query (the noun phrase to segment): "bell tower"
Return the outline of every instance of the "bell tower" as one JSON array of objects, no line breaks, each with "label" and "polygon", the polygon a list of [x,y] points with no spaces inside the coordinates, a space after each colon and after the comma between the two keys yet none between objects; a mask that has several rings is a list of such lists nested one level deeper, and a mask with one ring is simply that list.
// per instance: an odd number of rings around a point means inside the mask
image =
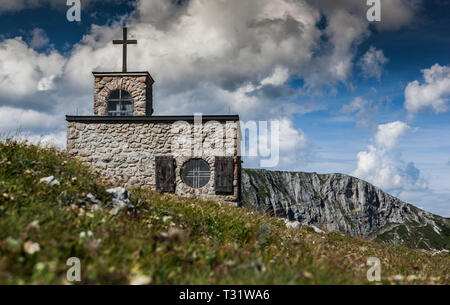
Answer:
[{"label": "bell tower", "polygon": [[123,57],[122,72],[93,72],[95,85],[94,88],[94,116],[151,116],[153,113],[153,92],[152,88],[154,81],[149,72],[127,72],[127,44],[137,44],[137,40],[128,40],[127,35],[127,28],[123,28],[123,40],[114,40],[113,44],[121,44],[123,47]]}]

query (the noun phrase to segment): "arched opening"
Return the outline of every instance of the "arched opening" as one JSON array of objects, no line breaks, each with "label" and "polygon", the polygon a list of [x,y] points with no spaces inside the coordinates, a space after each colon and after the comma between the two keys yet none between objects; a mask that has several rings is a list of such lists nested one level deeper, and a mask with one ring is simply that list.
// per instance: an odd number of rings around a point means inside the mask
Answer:
[{"label": "arched opening", "polygon": [[107,100],[107,110],[109,116],[133,116],[133,104],[131,94],[125,90],[119,89],[117,90],[112,90]]}]

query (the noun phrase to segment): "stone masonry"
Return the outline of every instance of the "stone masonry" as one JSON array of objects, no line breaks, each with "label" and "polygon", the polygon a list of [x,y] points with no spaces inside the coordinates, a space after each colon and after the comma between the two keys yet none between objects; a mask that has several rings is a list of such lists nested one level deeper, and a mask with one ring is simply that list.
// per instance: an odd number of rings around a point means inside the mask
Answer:
[{"label": "stone masonry", "polygon": [[94,97],[94,115],[99,116],[107,116],[107,98],[112,90],[121,89],[128,91],[131,95],[133,100],[133,116],[149,116],[153,114],[152,95],[152,86],[154,81],[150,75],[146,72],[108,73],[94,72],[93,74],[95,78]]},{"label": "stone masonry", "polygon": [[[239,122],[235,115],[233,119],[222,118],[218,121],[207,117],[199,128],[190,117],[184,117],[179,120],[175,117],[147,117],[136,120],[136,118],[92,117],[68,117],[67,151],[73,156],[77,157],[85,163],[100,170],[104,175],[113,179],[116,183],[134,187],[140,186],[155,189],[155,156],[172,156],[176,162],[176,178],[175,193],[183,196],[212,198],[224,201],[238,201],[240,193],[240,177],[241,163],[239,155],[240,135]],[[215,164],[215,149],[223,147],[223,155],[233,157],[233,193],[225,195],[216,194],[214,186]],[[211,177],[208,183],[203,188],[192,188],[184,184],[181,179],[180,171],[184,163],[192,158],[201,158],[209,164],[211,171]],[[144,88],[145,82],[141,82],[137,79],[138,84],[126,77],[122,80],[105,77],[95,83],[102,83],[96,87],[96,96],[105,96],[101,88],[113,89],[116,85],[121,84],[133,92],[138,91],[134,87]],[[96,105],[97,113],[103,113],[103,100]],[[200,128],[202,133],[199,142],[194,134]],[[196,144],[203,149],[199,152],[195,150]],[[136,113],[142,113],[142,109],[135,107]],[[191,146],[182,143],[191,142]]]}]

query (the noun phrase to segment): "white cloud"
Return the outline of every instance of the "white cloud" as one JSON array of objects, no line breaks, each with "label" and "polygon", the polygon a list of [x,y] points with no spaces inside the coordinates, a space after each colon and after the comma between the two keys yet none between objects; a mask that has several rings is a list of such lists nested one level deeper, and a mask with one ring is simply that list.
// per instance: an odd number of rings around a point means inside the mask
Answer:
[{"label": "white cloud", "polygon": [[366,78],[375,78],[380,82],[383,71],[383,66],[389,61],[384,55],[383,50],[378,50],[374,47],[370,47],[368,51],[363,55],[357,65],[361,68],[362,75]]},{"label": "white cloud", "polygon": [[3,95],[0,99],[0,105],[5,103],[11,98],[13,103],[17,98],[21,98],[25,96],[31,96],[44,87],[44,82],[48,85],[51,79],[62,75],[65,59],[57,51],[51,51],[49,54],[39,53],[31,48],[23,41],[21,37],[10,39],[0,42],[0,90]]},{"label": "white cloud", "polygon": [[261,86],[267,85],[271,85],[278,86],[282,85],[288,80],[289,76],[289,72],[287,68],[277,66],[272,75],[266,78],[261,81]]},{"label": "white cloud", "polygon": [[[315,9],[301,2],[257,0],[225,2],[191,0],[180,7],[171,2],[151,1],[141,1],[137,3],[138,19],[132,19],[129,25],[129,34],[138,39],[138,45],[129,47],[128,70],[149,70],[156,80],[155,89],[155,113],[167,113],[173,110],[187,113],[201,110],[206,113],[221,111],[239,112],[244,116],[272,112],[274,99],[273,94],[289,91],[283,85],[292,75],[300,73],[309,65],[314,50],[320,37],[320,31],[316,26],[319,16]],[[111,44],[111,40],[121,36],[121,28],[119,23],[110,27],[93,26],[91,34],[85,36],[82,42],[75,46],[67,63],[64,76],[72,85],[84,90],[90,89],[92,81],[90,74],[90,70],[119,70],[121,63],[120,48]],[[164,26],[157,22],[160,15],[164,13],[160,10],[167,10],[167,15],[174,16],[174,20],[168,18]],[[272,103],[267,103],[267,94],[271,95]],[[288,96],[296,92],[292,92],[283,96]],[[250,91],[246,88],[257,88]]]},{"label": "white cloud", "polygon": [[400,121],[390,123],[381,125],[378,126],[378,130],[375,137],[375,141],[376,145],[384,150],[392,150],[397,145],[399,137],[403,136],[405,134],[410,131],[415,130],[405,123]]},{"label": "white cloud", "polygon": [[62,6],[64,4],[65,6],[66,2],[67,1],[55,0],[2,0],[0,3],[0,13],[5,12],[13,12],[20,11],[26,9],[31,9],[50,4],[54,7],[58,5]]},{"label": "white cloud", "polygon": [[[66,5],[67,1],[65,0],[0,0],[0,14],[6,12],[15,12],[27,9],[32,9],[44,6],[49,5],[54,9],[66,9],[69,7]],[[119,0],[80,0],[80,3],[83,8],[87,6],[96,2],[102,1],[103,2],[107,1],[117,3]],[[123,2],[128,0],[121,0]]]},{"label": "white cloud", "polygon": [[[379,30],[395,30],[411,24],[417,17],[417,12],[420,10],[423,0],[381,0],[381,22],[374,23]],[[307,1],[313,3],[326,12],[340,10],[344,10],[352,13],[352,14],[365,17],[369,7],[366,0],[338,0],[340,1],[332,0],[309,0]]]},{"label": "white cloud", "polygon": [[8,130],[11,132],[22,130],[49,130],[54,129],[57,125],[62,123],[53,115],[28,109],[24,110],[25,109],[16,108],[5,106],[0,106],[0,129],[4,130]]},{"label": "white cloud", "polygon": [[[203,82],[208,82],[222,89],[232,92],[248,83],[256,85],[264,79],[271,81],[270,77],[281,77],[281,82],[294,76],[305,80],[306,87],[315,91],[325,87],[331,88],[340,83],[347,83],[352,73],[357,45],[369,35],[368,24],[364,14],[360,16],[341,10],[329,11],[327,28],[320,29],[316,26],[321,17],[316,6],[303,1],[294,2],[284,0],[212,1],[208,2],[192,0],[179,6],[167,1],[138,1],[136,5],[138,15],[129,22],[130,34],[139,40],[138,45],[129,47],[129,60],[128,65],[130,70],[149,70],[158,82],[156,96],[161,99],[180,92],[193,90]],[[93,27],[91,34],[85,36],[83,41],[75,47],[67,66],[67,73],[73,82],[80,82],[81,87],[86,88],[90,80],[86,77],[79,77],[91,69],[102,70],[118,70],[121,64],[120,49],[111,44],[111,40],[121,36],[120,25],[114,23],[112,27]],[[327,42],[322,41],[321,36],[327,36]],[[166,16],[163,23],[160,16]]]},{"label": "white cloud", "polygon": [[[258,149],[258,157],[245,157],[244,161],[247,167],[258,167],[262,165],[261,160],[271,160],[269,169],[273,169],[272,167],[279,169],[296,170],[308,162],[311,156],[314,146],[303,131],[295,126],[291,119],[284,117],[273,119],[269,121],[266,126],[263,122],[256,122],[258,129],[258,139],[257,143]],[[278,125],[278,133],[276,128]]]},{"label": "white cloud", "polygon": [[0,138],[15,138],[21,140],[27,140],[31,143],[43,146],[55,146],[62,149],[66,147],[66,132],[65,128],[61,128],[65,123],[62,117],[53,114],[49,114],[28,109],[23,109],[1,106],[0,107]]},{"label": "white cloud", "polygon": [[311,143],[308,139],[305,133],[300,129],[295,127],[292,121],[287,118],[282,118],[280,121],[280,156],[281,166],[288,166],[292,168],[292,166],[299,166],[299,162],[305,162],[309,157],[311,150]]},{"label": "white cloud", "polygon": [[32,32],[32,37],[30,43],[30,47],[34,49],[39,49],[48,45],[50,40],[49,39],[49,38],[44,30],[39,28],[35,28]]},{"label": "white cloud", "polygon": [[[292,123],[292,115],[307,113],[324,106],[304,102],[302,90],[294,90],[285,84],[293,77],[304,80],[306,89],[319,89],[347,82],[352,73],[357,46],[369,33],[365,12],[359,15],[345,9],[323,8],[334,4],[327,3],[323,6],[309,1],[272,0],[212,1],[193,0],[187,1],[140,1],[135,2],[136,13],[104,26],[92,25],[91,29],[66,57],[53,50],[44,53],[35,51],[51,43],[42,31],[36,30],[29,46],[19,37],[0,42],[0,105],[14,109],[24,108],[37,113],[20,114],[30,116],[49,115],[41,121],[57,122],[52,133],[57,133],[65,129],[64,114],[78,112],[84,114],[92,109],[93,81],[91,71],[121,70],[121,49],[110,42],[121,37],[121,25],[128,24],[130,35],[138,40],[138,45],[129,47],[128,66],[130,70],[150,71],[155,79],[154,92],[155,114],[186,114],[201,111],[205,113],[239,113],[244,120],[255,119],[287,118]],[[294,141],[284,140],[286,155],[302,155],[306,136],[302,131],[285,122],[283,126]],[[45,5],[61,5],[61,1],[46,0],[1,1],[0,13]],[[316,27],[326,10],[327,25],[324,29]],[[41,134],[42,126],[27,124],[28,128],[37,130],[34,134]],[[18,126],[13,121],[4,120],[13,127]],[[82,1],[84,6],[96,1]],[[50,126],[44,125],[49,133]]]},{"label": "white cloud", "polygon": [[38,83],[37,87],[38,91],[46,91],[54,89],[54,80],[56,76],[55,75],[51,75],[47,77],[43,77]]},{"label": "white cloud", "polygon": [[441,66],[438,64],[434,64],[431,68],[422,70],[424,80],[423,84],[416,80],[408,84],[405,90],[405,107],[411,115],[415,115],[421,111],[429,108],[433,109],[436,113],[444,112],[448,110],[448,103],[450,99],[450,66]]},{"label": "white cloud", "polygon": [[[345,104],[340,111],[345,114],[349,115],[354,114],[356,119],[357,125],[361,127],[368,127],[374,123],[374,117],[377,113],[379,107],[372,102],[362,97],[357,97],[351,100],[349,104]],[[347,118],[340,118],[341,120],[345,120]]]},{"label": "white cloud", "polygon": [[427,182],[421,177],[420,170],[416,168],[413,162],[406,163],[401,159],[401,155],[397,149],[399,138],[410,132],[414,132],[415,129],[403,122],[397,121],[378,126],[374,145],[368,145],[368,151],[358,153],[358,161],[357,168],[352,174],[357,177],[364,179],[370,182],[386,191],[397,192],[408,190],[422,190],[427,188]]},{"label": "white cloud", "polygon": [[[266,113],[273,115],[283,115],[284,110],[306,108],[294,103],[294,97],[299,95],[283,85],[292,76],[304,78],[307,88],[319,88],[323,86],[333,86],[340,82],[346,82],[352,73],[356,45],[368,34],[365,14],[358,16],[342,10],[329,10],[328,27],[320,29],[316,26],[321,17],[319,10],[320,6],[304,1],[270,0],[227,1],[212,1],[190,0],[178,5],[171,1],[136,1],[136,15],[107,26],[92,26],[91,31],[74,47],[67,60],[54,51],[49,54],[37,53],[19,38],[3,41],[0,46],[0,88],[12,96],[29,96],[38,91],[57,90],[60,96],[71,94],[77,91],[84,96],[92,91],[92,70],[119,70],[121,65],[120,47],[112,45],[111,41],[120,37],[123,22],[128,23],[131,35],[139,41],[138,46],[129,46],[129,70],[149,70],[156,80],[155,89],[155,99],[156,113],[167,113],[173,109],[191,112],[198,111],[199,105],[204,113],[222,110],[237,112],[247,108],[247,114]],[[57,3],[51,0],[3,2],[3,8],[17,9]],[[43,32],[37,29],[29,46],[37,48],[49,43]],[[281,96],[288,97],[273,110],[274,99]],[[228,103],[224,100],[223,95],[230,96],[234,102]],[[322,43],[321,34],[329,38],[327,43]],[[246,92],[247,86],[252,86],[257,89]],[[246,102],[235,102],[238,97]],[[183,98],[190,98],[189,103]]]},{"label": "white cloud", "polygon": [[15,11],[22,10],[25,6],[25,1],[23,0],[4,0],[0,2],[0,12],[9,11]]},{"label": "white cloud", "polygon": [[[137,7],[140,19],[143,22],[152,24],[161,28],[166,28],[188,11],[188,2],[199,2],[195,0],[190,0],[176,1],[183,4],[184,5],[172,5],[175,1],[159,0],[137,0],[135,6]],[[416,13],[421,9],[422,0],[381,0],[381,21],[375,25],[382,30],[394,30],[411,24],[417,16]],[[358,1],[352,0],[308,0],[299,2],[302,6],[304,1],[309,5],[319,8],[324,12],[329,14],[338,10],[342,10],[350,12],[355,15],[365,18],[368,7],[365,0]],[[62,9],[67,8],[65,0],[2,0],[0,3],[0,14],[4,12],[12,12],[49,5],[53,8]],[[86,7],[100,1],[100,0],[81,0],[81,6]],[[247,0],[247,4],[241,5],[237,4],[241,8],[248,8],[254,6],[255,2]],[[275,10],[281,5],[275,4],[270,8]],[[233,8],[233,3],[224,7],[229,9]],[[118,0],[108,0],[117,4]],[[125,2],[129,0],[122,0],[119,2]],[[101,0],[103,3],[107,0]],[[244,2],[242,1],[233,1],[236,2]]]},{"label": "white cloud", "polygon": [[328,43],[322,43],[318,45],[319,52],[320,56],[315,57],[302,75],[305,80],[307,89],[315,89],[323,87],[332,87],[339,83],[346,83],[352,74],[356,47],[365,37],[369,35],[368,28],[368,24],[365,19],[351,14],[343,10],[331,11],[328,17],[328,25],[323,32],[324,36],[328,39]]},{"label": "white cloud", "polygon": [[61,149],[65,149],[66,145],[66,134],[65,130],[60,132],[43,134],[44,135],[27,135],[22,138],[26,139],[30,143],[44,147],[56,147]]}]

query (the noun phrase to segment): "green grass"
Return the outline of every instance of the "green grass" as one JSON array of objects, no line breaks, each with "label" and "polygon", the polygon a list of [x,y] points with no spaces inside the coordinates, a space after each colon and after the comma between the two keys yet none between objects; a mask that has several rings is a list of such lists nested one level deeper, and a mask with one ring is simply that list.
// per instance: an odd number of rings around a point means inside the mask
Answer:
[{"label": "green grass", "polygon": [[[404,283],[415,284],[430,283],[449,284],[450,258],[448,254],[432,254],[417,250],[385,245],[331,232],[321,235],[308,228],[288,230],[281,219],[261,215],[254,211],[213,201],[190,199],[158,194],[145,189],[132,189],[132,201],[137,211],[111,215],[108,211],[90,212],[84,205],[84,196],[90,192],[105,203],[111,199],[105,191],[109,183],[100,180],[93,171],[54,149],[44,149],[34,146],[8,141],[0,145],[0,284],[66,284],[67,258],[79,257],[82,265],[82,284],[127,284],[139,276],[147,277],[146,282],[153,284],[366,284],[367,258],[374,256],[382,261],[382,283],[397,283],[392,277],[399,274],[404,276]],[[54,175],[62,185],[52,187],[38,183],[40,178]],[[24,244],[31,241],[39,244],[40,251],[30,255],[24,250]],[[80,232],[93,232],[92,238],[80,238]],[[416,275],[415,281],[406,277]]]}]

